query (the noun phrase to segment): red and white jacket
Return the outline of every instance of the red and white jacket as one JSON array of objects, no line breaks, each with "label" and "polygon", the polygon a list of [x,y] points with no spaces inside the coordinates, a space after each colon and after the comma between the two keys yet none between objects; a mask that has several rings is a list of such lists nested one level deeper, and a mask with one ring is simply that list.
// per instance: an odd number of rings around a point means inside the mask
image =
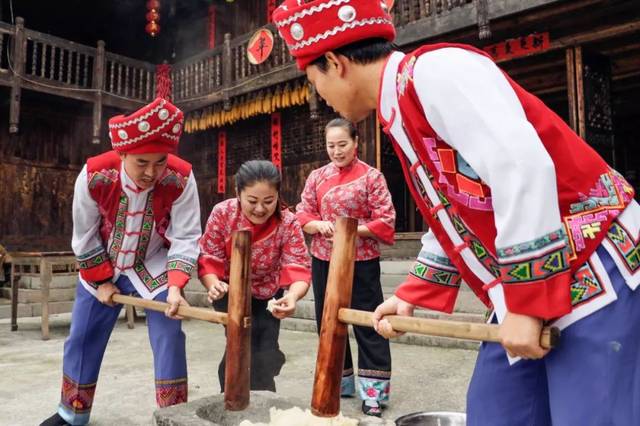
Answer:
[{"label": "red and white jacket", "polygon": [[114,150],[89,159],[76,180],[73,204],[73,235],[72,246],[80,267],[80,282],[94,295],[99,282],[112,278],[114,283],[122,273],[126,275],[143,298],[152,299],[169,285],[185,287],[198,258],[198,242],[201,232],[198,191],[190,164],[170,154],[165,172],[151,189],[140,190],[128,176],[118,154]]},{"label": "red and white jacket", "polygon": [[[378,238],[358,237],[356,244],[356,262],[380,257],[379,241],[393,246],[395,233],[395,211],[385,179],[381,172],[356,158],[350,165],[340,168],[331,163],[313,171],[308,177],[299,203],[296,208],[296,214],[302,226],[313,220],[329,221],[335,223],[336,218],[342,216],[357,218],[360,225],[365,225]],[[313,236],[310,251],[313,256],[322,260],[329,261],[333,244],[317,232]]]},{"label": "red and white jacket", "polygon": [[265,224],[255,225],[242,213],[238,199],[234,198],[221,202],[214,206],[207,222],[205,230],[200,241],[200,255],[198,265],[198,273],[200,277],[209,274],[215,274],[219,279],[227,281],[229,277],[232,232],[238,230],[250,230],[252,234],[251,253],[251,274],[252,294],[255,299],[269,299],[281,288],[286,288],[295,282],[302,281],[310,284],[310,258],[304,242],[304,237],[300,225],[293,214],[287,210],[281,210],[281,219],[273,215]]},{"label": "red and white jacket", "polygon": [[500,321],[506,311],[549,319],[560,318],[560,325],[565,326],[613,301],[616,296],[594,250],[601,244],[608,249],[632,288],[640,282],[639,261],[633,254],[639,240],[640,216],[632,187],[608,165],[554,113],[503,73],[485,53],[464,45],[437,44],[424,46],[406,56],[398,51],[390,56],[383,71],[378,111],[384,130],[391,138],[413,196],[431,230],[423,238],[423,248],[407,279],[396,291],[398,297],[424,307],[451,312],[462,280],[489,306],[493,305]]}]

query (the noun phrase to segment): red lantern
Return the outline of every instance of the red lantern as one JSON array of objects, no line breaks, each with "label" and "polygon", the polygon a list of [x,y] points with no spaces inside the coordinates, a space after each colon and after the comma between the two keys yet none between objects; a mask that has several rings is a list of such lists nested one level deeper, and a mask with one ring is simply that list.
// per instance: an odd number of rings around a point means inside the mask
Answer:
[{"label": "red lantern", "polygon": [[160,15],[156,10],[152,10],[146,14],[146,19],[148,22],[155,21],[159,21]]},{"label": "red lantern", "polygon": [[160,29],[160,25],[154,21],[150,21],[145,27],[146,32],[153,37],[154,37],[159,33]]},{"label": "red lantern", "polygon": [[145,27],[146,32],[154,38],[160,31],[160,26],[158,22],[160,18],[159,8],[160,8],[160,0],[148,0],[146,4],[148,11],[146,15],[147,24]]}]

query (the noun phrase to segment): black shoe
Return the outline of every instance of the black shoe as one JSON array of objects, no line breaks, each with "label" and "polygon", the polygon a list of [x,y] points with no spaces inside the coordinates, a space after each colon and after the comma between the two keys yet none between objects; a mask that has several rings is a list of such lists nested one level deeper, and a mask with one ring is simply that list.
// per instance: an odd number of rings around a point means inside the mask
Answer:
[{"label": "black shoe", "polygon": [[367,401],[363,401],[362,406],[362,412],[366,415],[378,417],[382,417],[382,408],[380,404],[376,401],[369,400]]},{"label": "black shoe", "polygon": [[64,420],[59,414],[58,414],[58,412],[41,423],[40,426],[69,426],[71,425]]}]

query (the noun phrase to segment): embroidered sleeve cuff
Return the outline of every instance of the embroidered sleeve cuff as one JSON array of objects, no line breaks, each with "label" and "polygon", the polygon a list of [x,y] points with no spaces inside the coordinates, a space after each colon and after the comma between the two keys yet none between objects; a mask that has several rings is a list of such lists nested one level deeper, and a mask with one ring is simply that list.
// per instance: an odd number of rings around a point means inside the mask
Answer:
[{"label": "embroidered sleeve cuff", "polygon": [[311,280],[311,273],[309,269],[305,267],[300,265],[291,264],[283,267],[280,273],[280,277],[279,282],[280,287],[287,287],[295,282],[301,281],[305,282],[309,284]]},{"label": "embroidered sleeve cuff", "polygon": [[168,280],[168,286],[170,287],[175,286],[180,288],[184,288],[190,279],[190,275],[185,272],[177,269],[167,270]]},{"label": "embroidered sleeve cuff", "polygon": [[413,265],[407,278],[396,290],[396,296],[412,304],[430,309],[451,313],[454,307],[461,280],[460,274],[454,270],[449,270],[426,263],[418,259]]},{"label": "embroidered sleeve cuff", "polygon": [[569,255],[569,251],[563,230],[548,235],[538,240],[503,249],[498,250],[500,265],[500,277],[502,281],[507,309],[511,312],[546,319],[556,318],[570,312],[572,308],[571,301],[571,277]]},{"label": "embroidered sleeve cuff", "polygon": [[296,217],[301,226],[302,227],[303,227],[308,223],[311,221],[316,220],[322,220],[319,216],[311,214],[312,213],[302,212],[296,212]]},{"label": "embroidered sleeve cuff", "polygon": [[94,266],[87,268],[83,268],[82,265],[85,262],[80,262],[80,275],[83,280],[94,283],[105,281],[114,276],[113,269],[111,262],[107,261]]},{"label": "embroidered sleeve cuff", "polygon": [[198,276],[201,277],[208,274],[215,274],[218,278],[223,279],[225,272],[225,266],[223,262],[210,256],[200,255],[198,262]]},{"label": "embroidered sleeve cuff", "polygon": [[390,245],[394,244],[395,229],[387,223],[380,219],[378,219],[371,222],[364,224],[379,240],[385,244]]},{"label": "embroidered sleeve cuff", "polygon": [[397,288],[395,295],[399,298],[411,304],[425,308],[448,313],[452,313],[455,305],[459,287],[443,286],[418,278],[413,275],[409,275],[405,281]]},{"label": "embroidered sleeve cuff", "polygon": [[503,284],[506,305],[509,312],[540,318],[547,320],[562,316],[571,312],[572,308],[571,299],[571,287],[570,289],[571,276],[570,271],[563,272],[565,273],[555,275],[551,278],[543,281],[525,284]]}]

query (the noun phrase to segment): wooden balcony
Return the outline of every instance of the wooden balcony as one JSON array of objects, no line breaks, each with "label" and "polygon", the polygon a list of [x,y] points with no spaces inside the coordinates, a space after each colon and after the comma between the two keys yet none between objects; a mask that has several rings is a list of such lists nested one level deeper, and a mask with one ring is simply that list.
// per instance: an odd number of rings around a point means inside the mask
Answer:
[{"label": "wooden balcony", "polygon": [[[155,65],[107,52],[103,44],[93,47],[82,45],[24,28],[22,19],[14,26],[0,22],[0,85],[10,86],[15,95],[22,88],[93,102],[95,106],[95,114],[99,113],[102,105],[128,109],[136,108],[152,99],[155,92]],[[264,89],[299,77],[303,74],[298,71],[281,38],[277,36],[274,25],[265,26],[274,33],[274,49],[267,61],[259,65],[252,65],[247,58],[247,46],[252,33],[233,38],[227,33],[221,45],[172,65],[173,100],[186,112],[217,104],[229,107],[231,98]],[[463,31],[476,36],[489,21],[503,29],[518,23],[504,18],[517,14],[546,6],[568,9],[582,3],[606,4],[595,0],[585,0],[578,2],[565,2],[557,0],[419,0],[396,0],[393,10],[393,17],[398,30],[396,42],[400,47],[409,47],[425,41],[441,38],[447,34]],[[554,41],[552,48],[564,48],[576,42],[570,38]],[[10,119],[15,121],[17,112]]]}]

